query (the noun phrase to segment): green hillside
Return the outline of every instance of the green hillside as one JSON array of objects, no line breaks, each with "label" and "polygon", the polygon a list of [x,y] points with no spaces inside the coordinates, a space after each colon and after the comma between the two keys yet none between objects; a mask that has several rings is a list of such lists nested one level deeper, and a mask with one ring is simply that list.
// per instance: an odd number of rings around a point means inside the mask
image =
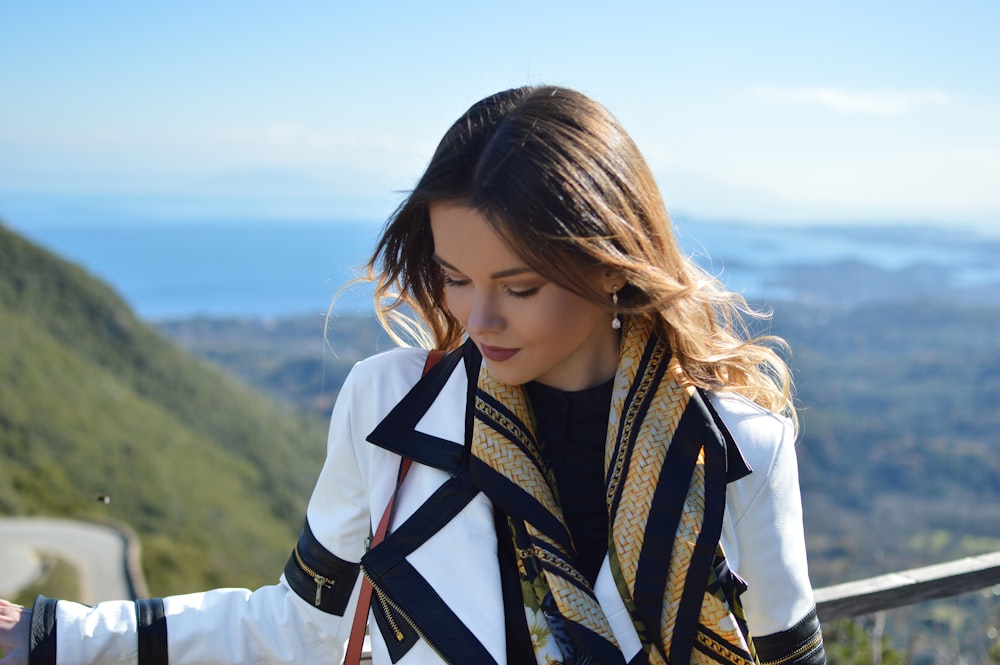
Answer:
[{"label": "green hillside", "polygon": [[[222,585],[252,586],[276,580],[302,523],[304,506],[323,459],[326,422],[260,395],[215,367],[183,351],[133,315],[128,306],[104,284],[0,225],[0,460],[0,514],[61,516],[120,520],[133,526],[141,536],[144,565],[151,593],[159,595]],[[111,497],[108,505],[96,500],[101,494]]]}]

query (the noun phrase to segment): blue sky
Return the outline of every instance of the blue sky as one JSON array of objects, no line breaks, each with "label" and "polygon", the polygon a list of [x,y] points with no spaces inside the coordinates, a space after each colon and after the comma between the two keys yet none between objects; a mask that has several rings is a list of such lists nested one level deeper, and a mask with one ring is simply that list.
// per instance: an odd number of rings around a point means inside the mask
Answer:
[{"label": "blue sky", "polygon": [[994,1],[801,3],[551,2],[513,0],[502,3],[190,2],[7,2],[0,4],[0,216],[11,218],[69,201],[126,209],[136,216],[236,216],[369,219],[382,220],[414,182],[446,127],[474,101],[500,89],[529,83],[554,83],[579,88],[608,106],[631,132],[654,169],[671,213],[699,218],[797,224],[813,223],[919,222],[1000,231],[1000,3]]}]

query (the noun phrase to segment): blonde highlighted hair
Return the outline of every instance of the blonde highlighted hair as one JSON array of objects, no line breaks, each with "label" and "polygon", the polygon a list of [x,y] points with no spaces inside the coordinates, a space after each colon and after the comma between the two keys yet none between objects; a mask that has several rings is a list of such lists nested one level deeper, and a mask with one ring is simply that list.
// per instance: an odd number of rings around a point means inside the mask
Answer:
[{"label": "blonde highlighted hair", "polygon": [[429,215],[433,203],[461,204],[479,211],[519,257],[545,278],[612,311],[606,292],[595,291],[594,281],[582,278],[592,270],[610,269],[620,274],[627,285],[619,291],[618,311],[626,315],[651,318],[670,346],[690,382],[698,387],[740,393],[769,410],[795,418],[789,368],[775,349],[786,349],[783,341],[773,336],[752,336],[748,322],[768,317],[750,308],[743,297],[726,289],[678,249],[669,218],[654,178],[634,142],[605,107],[571,89],[547,86],[518,88],[498,93],[476,103],[448,129],[420,180],[388,221],[368,266],[368,279],[375,283],[376,313],[385,329],[401,343],[403,334],[437,348],[450,349],[463,343],[463,326],[442,304],[444,286],[440,267],[432,260],[434,248]]}]

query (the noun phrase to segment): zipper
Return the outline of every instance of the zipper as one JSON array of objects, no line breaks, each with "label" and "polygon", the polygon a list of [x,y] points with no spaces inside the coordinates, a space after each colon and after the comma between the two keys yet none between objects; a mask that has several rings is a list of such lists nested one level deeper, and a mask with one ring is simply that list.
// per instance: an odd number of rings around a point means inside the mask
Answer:
[{"label": "zipper", "polygon": [[390,626],[394,633],[396,640],[400,642],[404,641],[404,634],[403,634],[391,613],[389,605],[390,602],[384,593],[379,589],[373,586],[373,588],[381,606],[384,614]]},{"label": "zipper", "polygon": [[316,590],[314,604],[318,608],[322,600],[322,592],[325,587],[332,589],[336,580],[322,576],[307,565],[302,558],[298,548],[298,543],[294,549],[294,554],[297,562],[300,567],[308,576],[312,577],[316,585]]},{"label": "zipper", "polygon": [[823,640],[822,634],[814,635],[812,639],[794,652],[776,660],[770,661],[761,661],[761,665],[778,665],[789,662],[811,651],[821,644]]},{"label": "zipper", "polygon": [[442,661],[451,665],[452,661],[448,660],[440,650],[426,635],[406,613],[377,585],[364,567],[362,565],[362,572],[371,585],[388,620],[390,625],[394,631],[397,640],[402,641],[403,635],[388,609],[395,610],[414,631]]}]

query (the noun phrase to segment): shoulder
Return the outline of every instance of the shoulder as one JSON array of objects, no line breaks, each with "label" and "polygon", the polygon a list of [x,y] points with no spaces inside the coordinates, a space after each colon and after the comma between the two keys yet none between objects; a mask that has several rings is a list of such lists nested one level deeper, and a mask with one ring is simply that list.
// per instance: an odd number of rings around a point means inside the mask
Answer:
[{"label": "shoulder", "polygon": [[772,465],[784,447],[794,447],[795,432],[791,420],[785,416],[774,413],[738,394],[722,392],[718,393],[709,393],[713,405],[729,431],[752,469],[766,472]]},{"label": "shoulder", "polygon": [[789,418],[772,412],[741,396],[733,393],[710,393],[710,399],[723,422],[732,435],[741,453],[752,471],[750,475],[730,484],[727,490],[728,517],[737,523],[766,495],[798,493],[797,464],[795,453],[795,429]]},{"label": "shoulder", "polygon": [[428,350],[417,348],[394,348],[366,358],[355,364],[342,385],[335,409],[335,417],[338,409],[349,409],[354,418],[365,416],[369,419],[376,419],[405,396],[421,377]]},{"label": "shoulder", "polygon": [[416,372],[418,376],[422,371],[428,353],[427,349],[412,347],[395,347],[367,357],[357,362],[352,370],[352,374],[368,378],[390,377],[394,375],[407,375]]}]

